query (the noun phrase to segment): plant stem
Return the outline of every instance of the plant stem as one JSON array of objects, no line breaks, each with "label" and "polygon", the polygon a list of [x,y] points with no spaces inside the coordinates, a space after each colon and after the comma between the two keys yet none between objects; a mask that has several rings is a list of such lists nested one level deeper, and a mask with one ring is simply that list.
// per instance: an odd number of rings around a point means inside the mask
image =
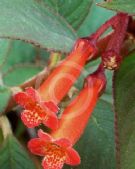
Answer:
[{"label": "plant stem", "polygon": [[129,20],[129,16],[128,15],[123,13],[120,13],[118,14],[119,18],[117,18],[117,22],[115,22],[113,26],[115,30],[112,37],[111,38],[108,44],[106,49],[102,54],[102,60],[104,67],[110,70],[114,70],[118,69],[120,65],[122,60],[122,56],[120,54],[121,49],[123,44],[123,42],[125,38],[128,24]]},{"label": "plant stem", "polygon": [[114,25],[115,31],[112,37],[109,42],[107,47],[106,50],[112,50],[118,54],[119,54],[123,43],[125,37],[128,24],[129,18],[127,14],[120,13],[119,16],[119,17],[116,24]]},{"label": "plant stem", "polygon": [[4,139],[6,139],[7,136],[12,134],[12,131],[11,126],[7,117],[3,115],[3,116],[0,117],[0,127],[2,130]]},{"label": "plant stem", "polygon": [[114,25],[116,23],[119,16],[118,14],[112,17],[112,18],[108,20],[98,29],[97,30],[96,32],[91,35],[90,34],[90,38],[94,39],[96,42],[100,36],[110,27]]}]

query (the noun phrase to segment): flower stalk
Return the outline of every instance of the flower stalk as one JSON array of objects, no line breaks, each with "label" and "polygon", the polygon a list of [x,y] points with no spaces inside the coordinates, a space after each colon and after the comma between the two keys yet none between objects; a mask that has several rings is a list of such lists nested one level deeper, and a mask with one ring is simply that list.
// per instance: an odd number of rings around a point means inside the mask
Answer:
[{"label": "flower stalk", "polygon": [[127,28],[129,20],[129,16],[127,14],[119,13],[119,18],[118,18],[116,23],[113,25],[114,29],[114,33],[109,42],[106,49],[102,54],[102,60],[104,67],[110,70],[114,70],[119,68],[120,65],[122,60],[122,55],[121,57],[120,53],[124,39],[126,35]]},{"label": "flower stalk", "polygon": [[2,129],[3,137],[4,139],[8,138],[6,137],[12,134],[11,124],[10,126],[10,124],[7,117],[3,115],[4,116],[0,116],[0,128]]}]

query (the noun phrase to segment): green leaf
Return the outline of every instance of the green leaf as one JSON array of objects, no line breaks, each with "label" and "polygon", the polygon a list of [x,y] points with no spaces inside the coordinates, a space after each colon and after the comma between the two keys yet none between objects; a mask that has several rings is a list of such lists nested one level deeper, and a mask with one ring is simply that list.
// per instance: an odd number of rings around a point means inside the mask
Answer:
[{"label": "green leaf", "polygon": [[42,47],[45,48],[66,52],[70,51],[71,48],[76,38],[76,34],[73,31],[64,20],[63,18],[53,12],[40,1],[32,0],[1,0],[0,3],[0,37],[10,38],[17,39],[25,40],[26,41]]},{"label": "green leaf", "polygon": [[116,152],[119,154],[120,158],[120,168],[123,169],[134,169],[135,167],[135,131],[135,82],[135,53],[134,51],[131,55],[126,58],[125,59],[120,68],[115,74],[114,79],[114,96],[115,110],[117,117],[117,130],[119,137],[116,139],[119,139],[119,152]]},{"label": "green leaf", "polygon": [[[81,165],[77,167],[72,167],[73,168],[82,169],[115,169],[115,155],[114,136],[114,114],[112,111],[112,105],[109,103],[100,99],[88,124],[83,135],[76,145],[75,148],[79,153],[81,157]],[[65,166],[64,169],[70,169],[72,168],[71,167]]]},{"label": "green leaf", "polygon": [[87,16],[81,25],[78,31],[79,36],[87,36],[92,33],[96,31],[103,23],[115,14],[115,12],[110,11],[106,9],[100,7],[95,4],[98,3],[102,1],[103,0],[94,0],[92,6],[91,4],[91,8]]},{"label": "green leaf", "polygon": [[7,71],[12,68],[12,66],[16,65],[17,64],[22,64],[27,63],[34,62],[35,54],[35,49],[31,44],[25,43],[21,41],[12,41],[10,45],[10,49],[7,56],[4,65],[3,63],[1,70],[2,68],[2,73]]},{"label": "green leaf", "polygon": [[11,90],[8,88],[4,86],[0,86],[0,113],[2,113],[6,107],[11,96]]},{"label": "green leaf", "polygon": [[40,65],[44,65],[45,66],[48,59],[49,53],[42,49],[42,50],[33,46],[33,45],[26,43],[22,41],[12,41],[12,43],[10,43],[10,50],[9,50],[4,63],[2,66],[2,73],[4,73],[10,70],[14,66],[18,64],[31,64],[31,63],[36,65],[36,64]]},{"label": "green leaf", "polygon": [[110,9],[115,11],[127,13],[131,14],[135,14],[135,1],[133,0],[113,0],[109,2],[104,2],[99,4],[99,5],[108,9]]},{"label": "green leaf", "polygon": [[18,65],[18,67],[16,64],[16,66],[11,69],[13,70],[11,70],[3,76],[4,85],[5,84],[9,86],[15,86],[19,85],[28,79],[29,79],[35,75],[40,71],[43,69],[41,67],[37,67],[33,65],[21,65],[23,66]]},{"label": "green leaf", "polygon": [[6,40],[0,39],[0,67],[3,65],[8,55],[10,48],[10,44],[11,44],[9,40]]},{"label": "green leaf", "polygon": [[93,0],[73,0],[75,1],[67,0],[42,0],[51,7],[58,13],[65,18],[70,25],[76,30],[77,30],[87,16],[90,10],[91,10],[91,5],[92,7]]},{"label": "green leaf", "polygon": [[16,139],[16,138],[12,136],[8,136],[0,150],[0,169],[36,169],[35,165],[34,164],[27,154],[24,149],[19,143]]}]

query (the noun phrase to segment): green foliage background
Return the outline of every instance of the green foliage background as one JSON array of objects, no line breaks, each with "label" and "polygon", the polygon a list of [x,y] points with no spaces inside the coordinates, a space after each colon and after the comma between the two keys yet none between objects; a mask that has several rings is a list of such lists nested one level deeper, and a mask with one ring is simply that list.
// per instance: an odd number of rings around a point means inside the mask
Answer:
[{"label": "green foliage background", "polygon": [[[135,3],[131,0],[113,0],[111,3],[107,2],[102,2],[99,0],[23,0],[0,0],[0,80],[0,112],[3,113],[11,95],[11,87],[19,85],[39,72],[47,65],[50,51],[59,51],[63,53],[68,53],[71,49],[74,43],[77,38],[87,36],[92,33],[103,23],[116,13],[95,5],[97,3],[106,8],[131,13],[135,13]],[[115,169],[116,167],[114,125],[114,115],[112,103],[112,72],[106,72],[108,80],[107,88],[104,94],[100,99],[95,109],[87,127],[82,137],[75,146],[76,149],[80,154],[82,160],[81,165],[76,167],[66,166],[63,168],[68,169],[74,168],[79,169]],[[123,73],[127,66],[134,63],[133,61],[134,53],[133,53],[130,59],[125,61],[121,69],[117,73],[114,80],[114,85],[116,88],[114,91],[116,109],[118,114],[118,126],[121,133],[120,138],[120,142],[122,146],[122,161],[129,161],[122,164],[122,169],[134,169],[135,164],[133,159],[135,155],[131,148],[133,146],[135,138],[131,130],[132,126],[134,126],[134,122],[132,118],[134,105],[132,96],[133,85],[130,89],[129,84],[134,81],[133,75],[134,73],[134,69],[123,79]],[[25,169],[29,168],[34,169],[40,169],[40,166],[34,165],[34,161],[31,161],[26,149],[25,151],[14,136],[9,136],[3,144],[1,140],[0,159],[0,169],[13,169]],[[100,61],[98,60],[92,62],[85,67],[86,75],[94,71],[97,67]],[[24,142],[23,138],[20,139],[21,132],[25,130],[25,129],[21,122],[17,126],[15,136],[19,138],[21,142]],[[122,127],[127,117],[126,112],[130,112],[132,123],[126,121],[129,131]],[[76,83],[76,87],[80,89],[84,79],[83,74]],[[129,89],[126,95],[126,99],[121,93],[126,90],[127,86]],[[124,105],[128,104],[132,105],[131,109],[128,105],[125,109]],[[131,139],[126,143],[124,139],[128,140],[129,136]],[[128,82],[127,78],[132,76]],[[0,131],[0,138],[2,137],[2,133]]]}]

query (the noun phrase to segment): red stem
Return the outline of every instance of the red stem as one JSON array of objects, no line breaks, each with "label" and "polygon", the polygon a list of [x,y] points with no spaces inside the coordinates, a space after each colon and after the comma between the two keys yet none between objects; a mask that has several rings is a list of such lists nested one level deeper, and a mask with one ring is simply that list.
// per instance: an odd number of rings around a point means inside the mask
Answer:
[{"label": "red stem", "polygon": [[111,50],[115,51],[118,55],[119,54],[123,43],[125,37],[128,24],[129,19],[128,15],[123,13],[119,13],[119,18],[117,18],[117,23],[115,23],[114,27],[115,31],[111,39],[110,40],[106,49],[106,51]]},{"label": "red stem", "polygon": [[114,30],[115,29],[114,33],[109,42],[106,49],[102,54],[102,60],[104,67],[110,70],[114,70],[118,69],[120,65],[122,60],[122,56],[120,55],[120,51],[122,47],[123,42],[126,35],[127,26],[128,26],[129,17],[128,15],[123,13],[119,13],[118,16],[117,20],[113,26]]},{"label": "red stem", "polygon": [[110,19],[105,22],[96,32],[91,35],[90,34],[90,38],[94,39],[96,42],[100,36],[110,27],[114,25],[115,25],[115,24],[117,21],[119,17],[119,14],[118,14],[114,16]]}]

